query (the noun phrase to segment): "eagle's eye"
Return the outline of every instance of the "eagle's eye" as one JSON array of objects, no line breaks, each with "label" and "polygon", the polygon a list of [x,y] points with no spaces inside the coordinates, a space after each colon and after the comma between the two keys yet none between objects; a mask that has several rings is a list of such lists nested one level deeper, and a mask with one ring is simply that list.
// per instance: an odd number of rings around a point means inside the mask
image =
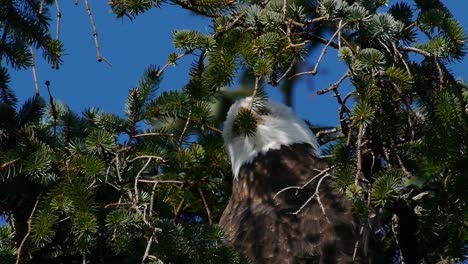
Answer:
[{"label": "eagle's eye", "polygon": [[260,115],[264,115],[262,116],[268,115],[272,114],[271,113],[269,109],[265,107],[260,107],[255,111]]}]

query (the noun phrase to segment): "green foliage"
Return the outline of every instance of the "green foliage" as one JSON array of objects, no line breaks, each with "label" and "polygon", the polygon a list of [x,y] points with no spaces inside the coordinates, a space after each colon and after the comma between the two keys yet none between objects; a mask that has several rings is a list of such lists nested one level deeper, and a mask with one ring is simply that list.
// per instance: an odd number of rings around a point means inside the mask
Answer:
[{"label": "green foliage", "polygon": [[0,259],[1,263],[10,264],[12,264],[16,262],[16,251],[17,249],[15,243],[15,239],[14,241],[15,234],[13,230],[10,226],[6,225],[0,227]]},{"label": "green foliage", "polygon": [[233,130],[233,132],[239,135],[251,136],[254,135],[257,130],[257,126],[259,122],[259,118],[255,117],[251,110],[247,109],[241,109],[237,115],[234,121]]},{"label": "green foliage", "polygon": [[[456,80],[448,68],[450,62],[463,59],[466,52],[466,33],[441,1],[414,0],[415,5],[403,2],[382,8],[388,1],[320,0],[309,6],[297,3],[236,2],[220,0],[148,0],[112,0],[109,4],[118,18],[127,17],[131,19],[165,3],[174,4],[212,19],[212,35],[189,30],[174,31],[173,44],[180,53],[171,53],[165,67],[149,66],[126,99],[124,117],[104,112],[96,108],[87,109],[81,114],[75,113],[55,98],[53,106],[37,95],[18,106],[7,69],[30,68],[32,59],[31,47],[40,51],[53,68],[59,67],[64,49],[62,43],[50,37],[48,7],[54,1],[45,1],[41,15],[38,1],[7,1],[0,2],[0,127],[0,210],[13,224],[0,228],[0,262],[10,263],[16,260],[18,246],[29,231],[21,256],[21,263],[68,261],[119,263],[246,263],[232,249],[224,246],[224,235],[216,224],[227,202],[231,189],[231,171],[223,146],[218,117],[224,115],[225,104],[240,94],[251,94],[254,87],[258,88],[251,109],[242,109],[234,121],[234,133],[249,136],[255,132],[260,121],[256,116],[264,114],[265,84],[278,85],[290,97],[294,82],[304,74],[320,75],[321,57],[315,71],[299,72],[317,61],[306,55],[318,49],[324,57],[328,49],[338,49],[338,56],[349,68],[341,80],[322,93],[333,92],[339,106],[340,127],[318,139],[329,148],[323,153],[334,167],[332,175],[335,188],[349,198],[353,205],[354,213],[375,230],[381,228],[370,224],[377,221],[383,226],[387,255],[394,255],[399,247],[408,263],[436,263],[443,260],[454,262],[463,259],[463,246],[467,244],[466,231],[467,178],[466,163],[468,90],[466,85]],[[189,56],[193,56],[188,82],[183,88],[159,93],[159,87],[164,70]],[[403,241],[385,228],[394,224],[390,216],[400,217],[399,228],[410,235]],[[237,79],[239,74],[247,92],[222,92]],[[346,94],[340,86],[347,77],[351,80]]]},{"label": "green foliage", "polygon": [[378,207],[383,207],[387,206],[393,202],[398,199],[399,190],[402,186],[401,182],[403,177],[401,173],[397,171],[386,171],[380,175],[376,176],[376,180],[373,184],[371,195],[371,199],[372,203]]}]

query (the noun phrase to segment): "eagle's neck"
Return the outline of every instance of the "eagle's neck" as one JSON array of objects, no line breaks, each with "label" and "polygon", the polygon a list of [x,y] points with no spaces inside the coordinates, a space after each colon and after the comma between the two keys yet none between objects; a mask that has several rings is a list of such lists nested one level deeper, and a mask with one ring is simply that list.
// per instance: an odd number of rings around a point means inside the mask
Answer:
[{"label": "eagle's neck", "polygon": [[311,146],[310,150],[312,155],[320,158],[320,149],[315,136],[305,122],[294,114],[290,108],[284,105],[275,103],[270,101],[267,106],[270,113],[269,115],[261,116],[261,120],[257,126],[257,130],[255,134],[251,136],[238,136],[233,134],[233,124],[239,110],[245,104],[249,103],[249,100],[243,100],[233,105],[229,111],[227,119],[224,124],[223,136],[225,141],[225,145],[231,159],[232,169],[235,179],[238,178],[240,168],[245,164],[251,163],[258,155],[263,154],[270,150],[277,150],[284,146],[286,147],[295,144],[308,144]]}]

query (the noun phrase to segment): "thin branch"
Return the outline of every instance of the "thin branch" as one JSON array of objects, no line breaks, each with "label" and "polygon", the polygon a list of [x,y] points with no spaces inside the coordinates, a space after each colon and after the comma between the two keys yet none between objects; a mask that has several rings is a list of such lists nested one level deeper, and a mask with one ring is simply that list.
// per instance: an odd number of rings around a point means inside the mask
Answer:
[{"label": "thin branch", "polygon": [[20,262],[22,250],[31,232],[32,223],[32,219],[35,213],[40,200],[42,196],[42,194],[39,194],[37,198],[33,208],[27,221],[28,228],[27,232],[23,238],[17,250],[17,255],[16,264],[19,264]]},{"label": "thin branch", "polygon": [[255,78],[255,84],[253,92],[251,98],[252,96],[252,100],[250,101],[249,108],[247,109],[252,110],[256,95],[257,95],[259,87],[259,82],[260,78],[261,77],[257,76]]},{"label": "thin branch", "polygon": [[174,221],[177,223],[179,220],[180,215],[182,210],[185,203],[185,198],[182,198],[182,199],[176,209],[175,214]]},{"label": "thin branch", "polygon": [[443,85],[445,81],[444,80],[444,74],[441,66],[437,57],[438,56],[434,56],[434,61],[438,71],[439,75],[439,87],[441,91],[443,89]]},{"label": "thin branch", "polygon": [[316,138],[320,138],[325,135],[332,134],[340,131],[341,129],[337,127],[334,127],[334,128],[323,130],[320,131],[315,134]]},{"label": "thin branch", "polygon": [[294,189],[298,191],[301,190],[302,190],[306,187],[317,178],[320,177],[328,172],[336,166],[333,165],[323,170],[319,173],[313,177],[311,179],[301,186],[289,186],[285,188],[282,189],[275,194],[273,198],[274,199],[280,194],[288,190]]},{"label": "thin branch", "polygon": [[201,189],[199,188],[198,190],[204,206],[205,210],[207,214],[209,224],[212,224],[212,219],[211,212],[209,208],[208,204],[203,193]]},{"label": "thin branch", "polygon": [[345,23],[339,27],[338,28],[326,44],[321,53],[312,71],[301,72],[294,75],[289,78],[290,79],[294,78],[298,76],[307,74],[316,75],[318,71],[318,68],[326,53],[328,48],[331,44],[333,40],[347,23]]},{"label": "thin branch", "polygon": [[58,117],[58,112],[55,105],[53,96],[52,96],[50,88],[50,81],[48,80],[46,80],[45,85],[46,85],[49,97],[49,101],[51,108],[53,120],[53,124],[54,136],[56,133],[56,128]]},{"label": "thin branch", "polygon": [[314,194],[312,194],[306,202],[296,211],[291,214],[296,215],[298,215],[315,197],[321,209],[323,214],[327,221],[327,222],[331,223],[330,222],[326,214],[325,208],[324,207],[321,201],[319,191],[320,186],[323,180],[328,177],[331,177],[331,175],[327,173],[323,176],[322,176],[317,184]]},{"label": "thin branch", "polygon": [[362,155],[361,151],[362,139],[364,135],[364,128],[362,125],[359,129],[358,136],[356,144],[356,172],[354,184],[357,186],[358,184],[359,179],[362,177]]},{"label": "thin branch", "polygon": [[247,13],[247,11],[245,11],[243,12],[229,24],[224,29],[219,31],[214,34],[213,33],[213,38],[216,39],[220,37],[228,31],[235,27],[239,20],[243,18]]},{"label": "thin branch", "polygon": [[118,153],[116,153],[115,162],[116,171],[118,178],[119,182],[122,182],[122,179],[120,171],[120,166],[119,157]]},{"label": "thin branch", "polygon": [[[320,36],[312,35],[310,35],[309,38],[310,40],[318,42],[324,44],[328,44],[329,42],[330,41]],[[330,42],[329,46],[333,48],[338,49],[339,47],[338,43]]]},{"label": "thin branch", "polygon": [[353,260],[354,262],[357,255],[358,248],[360,243],[360,237],[362,236],[364,229],[365,225],[363,222],[360,227],[359,235],[358,238],[355,243],[353,253]]},{"label": "thin branch", "polygon": [[153,180],[139,179],[138,182],[148,183],[152,183],[156,184],[161,183],[171,183],[180,184],[184,183],[182,181],[174,180]]},{"label": "thin branch", "polygon": [[401,61],[404,65],[407,72],[410,77],[412,78],[412,75],[409,67],[401,52],[399,51],[395,42],[392,42],[392,45],[393,49],[398,56]]},{"label": "thin branch", "polygon": [[45,0],[41,0],[40,2],[39,11],[38,11],[41,16],[43,12],[43,10]]},{"label": "thin branch", "polygon": [[[338,43],[338,49],[341,49],[341,40],[342,36],[341,31],[339,31],[337,39]],[[340,18],[339,24],[339,28],[343,27],[342,26],[342,24],[343,20],[341,19]]]},{"label": "thin branch", "polygon": [[144,255],[142,259],[141,264],[143,264],[147,261],[146,260],[148,257],[151,246],[153,242],[153,236],[150,236],[148,240]]},{"label": "thin branch", "polygon": [[296,62],[297,61],[292,61],[288,68],[281,77],[276,80],[275,83],[278,84],[283,79],[287,76],[292,69]]},{"label": "thin branch", "polygon": [[165,162],[165,161],[162,157],[150,155],[142,155],[138,156],[132,159],[128,159],[127,161],[129,162],[133,162],[140,159],[145,159],[149,158],[154,159],[158,162]]},{"label": "thin branch", "polygon": [[346,71],[344,75],[335,83],[329,86],[329,87],[322,90],[317,91],[318,96],[319,95],[322,95],[338,88],[341,83],[348,77],[350,76],[350,70]]},{"label": "thin branch", "polygon": [[95,44],[96,51],[98,63],[104,60],[110,67],[112,65],[106,60],[105,60],[101,54],[101,52],[99,42],[97,29],[95,21],[93,16],[91,10],[89,3],[89,0],[84,0],[85,5],[90,21],[93,31],[93,36]]},{"label": "thin branch", "polygon": [[283,0],[282,15],[282,19],[284,20],[286,19],[287,7],[287,0]]},{"label": "thin branch", "polygon": [[432,57],[432,54],[426,51],[413,47],[407,46],[405,46],[400,48],[404,51],[409,51],[417,53],[422,55],[426,57]]},{"label": "thin branch", "polygon": [[222,130],[218,129],[218,128],[207,125],[204,126],[206,127],[210,130],[218,134],[222,134],[223,133]]},{"label": "thin branch", "polygon": [[152,160],[151,156],[140,170],[136,176],[135,178],[134,185],[135,199],[134,197],[135,203],[138,203],[139,198],[139,194],[138,183],[140,179],[141,175],[146,169]]},{"label": "thin branch", "polygon": [[22,158],[17,158],[15,159],[14,159],[10,161],[8,161],[0,165],[0,169],[3,169],[10,166],[15,163],[19,161]]},{"label": "thin branch", "polygon": [[[321,178],[317,184],[315,192],[316,194],[316,199],[322,211],[323,215],[329,224],[330,223],[331,223],[326,213],[325,208],[322,203],[320,197],[319,188],[322,181],[327,177],[331,177],[331,175],[330,174],[326,174]],[[300,211],[296,212],[299,213],[299,212]]]},{"label": "thin branch", "polygon": [[187,50],[185,53],[181,54],[179,54],[177,58],[175,58],[174,62],[169,62],[164,65],[157,73],[156,75],[159,77],[163,74],[168,67],[175,64],[175,62],[182,58],[183,57],[189,54],[193,53],[193,50]]},{"label": "thin branch", "polygon": [[31,44],[30,46],[31,58],[31,67],[33,75],[34,84],[35,88],[35,92],[36,96],[38,96],[40,95],[40,91],[39,86],[37,73],[35,59],[35,55],[34,48]]},{"label": "thin branch", "polygon": [[153,185],[150,198],[150,205],[149,216],[151,217],[153,213],[154,201],[154,199],[156,188],[159,182],[155,182]]},{"label": "thin branch", "polygon": [[148,136],[156,136],[173,137],[177,135],[173,133],[161,133],[155,132],[151,132],[149,133],[145,133],[134,135],[131,137],[136,138]]},{"label": "thin branch", "polygon": [[192,112],[192,108],[190,108],[187,119],[186,120],[182,133],[180,134],[179,141],[179,146],[182,146],[183,141],[186,134],[188,130],[189,125],[191,120]]},{"label": "thin branch", "polygon": [[121,206],[131,206],[135,203],[130,202],[120,203],[122,202],[118,202],[116,203],[111,203],[104,206],[104,208],[116,207]]},{"label": "thin branch", "polygon": [[57,12],[56,29],[56,39],[59,40],[60,38],[61,19],[61,17],[62,15],[60,7],[59,2],[58,0],[55,0],[56,12]]}]

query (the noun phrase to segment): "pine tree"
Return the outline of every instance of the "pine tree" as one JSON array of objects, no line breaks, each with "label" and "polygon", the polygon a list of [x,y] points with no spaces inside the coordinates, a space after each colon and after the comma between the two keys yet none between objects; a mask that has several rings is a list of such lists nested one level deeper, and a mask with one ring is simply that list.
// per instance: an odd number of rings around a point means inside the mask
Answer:
[{"label": "pine tree", "polygon": [[[231,173],[224,151],[219,127],[224,105],[237,95],[226,90],[239,73],[251,82],[247,94],[255,96],[260,105],[265,98],[264,85],[282,86],[288,98],[294,82],[304,75],[320,76],[320,64],[328,49],[337,49],[339,61],[349,67],[342,77],[328,88],[318,91],[319,96],[333,94],[340,109],[338,128],[312,127],[325,149],[326,158],[333,167],[334,186],[353,202],[355,214],[379,234],[385,253],[393,262],[418,263],[449,263],[463,259],[463,249],[467,242],[467,165],[468,88],[463,82],[454,78],[447,66],[465,57],[467,35],[442,2],[437,0],[393,3],[386,9],[387,1],[349,0],[317,0],[311,7],[308,3],[281,1],[175,1],[169,2],[212,19],[213,34],[184,30],[173,32],[174,47],[179,51],[169,55],[167,64],[162,67],[148,66],[139,83],[128,93],[124,117],[92,108],[78,114],[52,98],[48,104],[38,95],[25,102],[19,109],[4,66],[0,70],[0,209],[10,223],[0,229],[0,256],[2,263],[72,263],[76,262],[133,263],[244,263],[243,259],[223,244],[224,235],[216,224],[229,197]],[[4,1],[0,12],[1,56],[12,69],[31,66],[29,46],[42,49],[53,66],[59,66],[62,46],[48,34],[48,12],[38,12],[43,3],[38,1]],[[188,83],[180,90],[160,93],[158,87],[165,70],[187,54],[194,58]],[[138,19],[138,15],[154,8],[164,8],[164,1],[112,0],[110,6],[118,18]],[[248,111],[238,114],[235,127],[241,133],[248,134],[255,130],[257,120]],[[314,49],[320,50],[319,59],[309,71],[302,71],[300,66],[309,60],[308,53]],[[351,92],[343,96],[340,91],[346,79],[350,79]]]}]

